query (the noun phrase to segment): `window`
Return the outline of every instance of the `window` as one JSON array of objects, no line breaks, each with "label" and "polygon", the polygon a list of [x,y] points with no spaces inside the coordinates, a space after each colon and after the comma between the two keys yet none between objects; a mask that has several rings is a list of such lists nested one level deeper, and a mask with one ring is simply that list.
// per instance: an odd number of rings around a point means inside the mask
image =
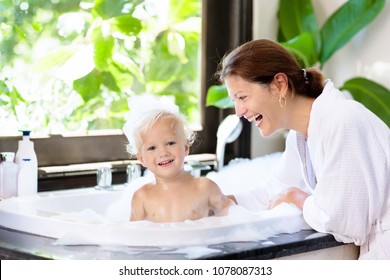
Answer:
[{"label": "window", "polygon": [[[124,148],[126,140],[120,131],[128,109],[126,99],[129,95],[149,91],[157,94],[174,96],[181,109],[193,122],[199,124],[199,144],[193,147],[195,153],[214,153],[216,129],[224,113],[215,108],[205,108],[203,104],[208,86],[214,83],[212,76],[220,59],[226,51],[251,38],[251,0],[215,0],[211,1],[184,0],[157,1],[145,0],[85,0],[8,0],[0,2],[0,56],[2,67],[0,71],[0,101],[3,109],[1,113],[0,151],[16,151],[18,137],[13,136],[18,129],[35,129],[38,124],[45,136],[39,134],[34,140],[40,166],[119,160],[128,158]],[[149,17],[156,14],[170,15],[176,29],[163,29],[164,25],[157,17]],[[144,31],[153,27],[162,29],[149,38]],[[30,84],[26,82],[32,76],[36,77],[39,72],[42,77]],[[97,132],[100,128],[117,128],[117,131]],[[199,42],[200,17],[200,11],[202,16],[202,38]],[[193,47],[184,50],[182,46],[183,41],[188,44]],[[202,51],[202,59],[199,65],[198,49]],[[173,74],[166,76],[166,69],[173,70]],[[28,127],[14,127],[23,123]],[[188,32],[176,32],[179,28]],[[15,73],[15,68],[24,70]],[[31,54],[26,54],[25,50],[31,50]],[[65,134],[66,129],[74,133]],[[161,7],[153,6],[159,2]],[[22,64],[26,68],[17,68]],[[43,89],[37,90],[37,84]],[[32,93],[28,97],[25,92]]]},{"label": "window", "polygon": [[59,0],[44,1],[28,0],[5,1],[2,5],[1,44],[1,61],[4,66],[0,72],[3,90],[2,101],[4,108],[2,118],[7,120],[2,128],[1,135],[19,135],[18,129],[28,129],[41,134],[57,134],[67,132],[85,132],[91,130],[122,128],[129,110],[126,100],[131,96],[146,92],[172,97],[191,123],[199,123],[199,88],[198,53],[201,24],[199,0],[129,0],[125,1],[101,0],[91,1]]}]

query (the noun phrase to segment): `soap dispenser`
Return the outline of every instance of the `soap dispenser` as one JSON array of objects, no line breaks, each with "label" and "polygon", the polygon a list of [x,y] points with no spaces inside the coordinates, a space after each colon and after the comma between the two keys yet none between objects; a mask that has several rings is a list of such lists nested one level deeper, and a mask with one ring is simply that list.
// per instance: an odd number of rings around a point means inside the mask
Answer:
[{"label": "soap dispenser", "polygon": [[15,159],[15,163],[18,164],[20,169],[18,179],[18,183],[17,196],[21,196],[26,195],[33,194],[37,193],[38,177],[38,165],[37,158],[36,154],[34,150],[34,143],[30,139],[30,131],[23,131],[23,138],[18,143],[18,149],[16,153]]},{"label": "soap dispenser", "polygon": [[0,197],[3,199],[9,198],[17,195],[17,183],[19,171],[19,167],[15,162],[14,164],[15,153],[11,152],[2,152],[0,155],[1,162],[0,163]]}]

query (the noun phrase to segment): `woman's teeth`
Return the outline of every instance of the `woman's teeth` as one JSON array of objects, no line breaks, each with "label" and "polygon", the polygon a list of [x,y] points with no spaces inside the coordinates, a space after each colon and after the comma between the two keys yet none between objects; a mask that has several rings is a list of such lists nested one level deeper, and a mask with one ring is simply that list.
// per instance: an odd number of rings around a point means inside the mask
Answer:
[{"label": "woman's teeth", "polygon": [[262,119],[262,115],[260,114],[256,114],[258,115],[255,115],[248,119],[249,122],[256,121],[260,121]]}]

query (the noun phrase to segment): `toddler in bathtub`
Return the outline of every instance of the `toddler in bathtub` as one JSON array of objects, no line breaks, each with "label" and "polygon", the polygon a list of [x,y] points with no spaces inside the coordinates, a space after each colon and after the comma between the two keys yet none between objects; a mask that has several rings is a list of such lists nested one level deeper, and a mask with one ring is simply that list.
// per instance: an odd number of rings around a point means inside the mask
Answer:
[{"label": "toddler in bathtub", "polygon": [[[213,215],[227,215],[229,207],[234,204],[228,197],[224,195],[216,183],[206,177],[195,177],[184,170],[185,156],[189,154],[189,150],[194,138],[194,134],[187,126],[176,106],[169,107],[165,106],[154,106],[150,104],[157,102],[148,96],[150,109],[143,108],[139,114],[130,118],[123,129],[129,141],[128,148],[129,153],[136,156],[143,166],[154,174],[156,181],[142,186],[134,193],[131,204],[131,212],[130,221],[147,220],[155,222],[179,222],[187,220],[194,220]],[[143,107],[142,102],[138,102],[137,107]]]}]

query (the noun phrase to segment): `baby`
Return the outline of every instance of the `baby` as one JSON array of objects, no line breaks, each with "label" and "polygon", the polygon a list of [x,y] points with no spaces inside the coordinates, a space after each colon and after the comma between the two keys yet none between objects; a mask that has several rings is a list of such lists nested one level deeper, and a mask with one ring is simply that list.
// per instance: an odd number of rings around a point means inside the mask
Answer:
[{"label": "baby", "polygon": [[234,203],[223,194],[217,184],[205,177],[195,177],[184,170],[184,162],[194,138],[194,133],[189,130],[180,114],[172,111],[161,109],[153,109],[131,123],[125,125],[124,131],[129,140],[129,152],[136,156],[143,166],[152,172],[156,179],[155,183],[149,183],[143,186],[134,193],[132,200],[130,221],[147,220],[155,222],[179,222],[187,220],[194,220],[213,215],[227,215],[229,207]]}]

